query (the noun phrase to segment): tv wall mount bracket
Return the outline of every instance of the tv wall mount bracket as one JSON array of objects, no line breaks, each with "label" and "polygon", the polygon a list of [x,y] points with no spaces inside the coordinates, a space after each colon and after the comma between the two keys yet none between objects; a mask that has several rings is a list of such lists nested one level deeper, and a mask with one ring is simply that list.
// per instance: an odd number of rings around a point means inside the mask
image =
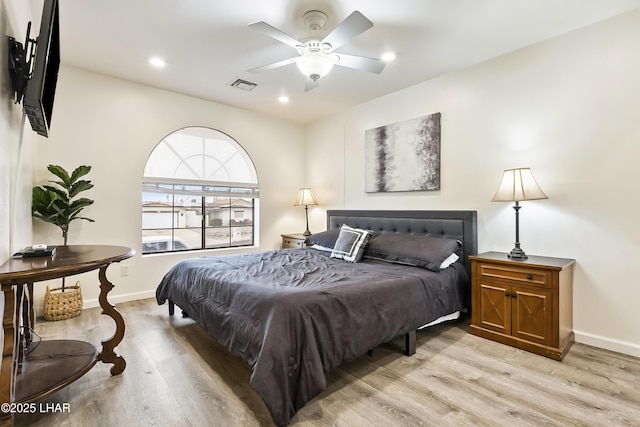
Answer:
[{"label": "tv wall mount bracket", "polygon": [[35,52],[37,44],[37,39],[30,39],[31,22],[29,22],[27,28],[26,39],[24,45],[11,36],[7,36],[8,42],[8,67],[15,104],[19,104],[22,100],[26,86],[32,74],[32,61],[35,56]]}]

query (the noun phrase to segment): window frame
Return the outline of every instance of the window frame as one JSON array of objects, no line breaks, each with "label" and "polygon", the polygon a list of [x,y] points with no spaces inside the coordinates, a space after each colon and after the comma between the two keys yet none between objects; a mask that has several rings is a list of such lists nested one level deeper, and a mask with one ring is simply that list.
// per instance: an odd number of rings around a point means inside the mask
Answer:
[{"label": "window frame", "polygon": [[[249,247],[256,246],[259,214],[259,186],[255,166],[246,150],[236,141],[228,135],[215,129],[199,127],[188,127],[177,130],[161,140],[151,152],[145,166],[142,185],[142,218],[141,233],[142,255]],[[202,157],[202,166],[206,158],[213,158],[220,164],[225,164],[225,159],[216,159],[211,152],[212,148],[205,145],[207,138],[203,137],[201,153],[194,154],[194,146],[185,147],[188,157],[180,158],[178,143],[169,144],[168,139],[174,134],[187,130],[195,130],[199,134],[210,132],[210,142],[220,142],[216,136],[221,136],[220,140],[227,144],[223,150],[228,159],[238,155],[242,157],[245,170],[237,169],[243,176],[255,177],[255,182],[217,181],[202,178],[206,171],[203,165],[201,176],[196,179],[152,175],[147,177],[147,169],[152,159],[157,165],[158,159],[153,157],[156,150],[161,147],[160,155],[169,151],[176,157],[171,159],[176,165],[174,173],[188,161]],[[158,200],[151,201],[153,192],[166,198],[166,203]],[[238,222],[235,216],[237,211],[245,212]],[[195,244],[197,237],[192,235],[194,231],[199,234],[199,244]],[[212,233],[214,229],[229,230],[222,233]],[[151,221],[153,213],[163,214]],[[229,146],[237,151],[229,156]],[[182,196],[180,203],[175,202],[178,196]],[[221,225],[210,225],[214,222],[221,221]],[[196,175],[194,168],[187,168]],[[177,248],[178,244],[189,248]],[[166,229],[166,233],[158,232]],[[194,136],[188,133],[188,137]]]}]

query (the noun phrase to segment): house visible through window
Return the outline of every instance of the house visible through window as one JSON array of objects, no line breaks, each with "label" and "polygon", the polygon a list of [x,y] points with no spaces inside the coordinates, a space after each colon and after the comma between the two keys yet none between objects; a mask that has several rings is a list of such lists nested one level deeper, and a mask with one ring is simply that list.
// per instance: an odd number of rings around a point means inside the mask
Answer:
[{"label": "house visible through window", "polygon": [[192,127],[179,130],[167,136],[154,148],[146,164],[143,180],[142,199],[142,254],[149,253],[248,246],[255,244],[255,235],[259,195],[257,175],[252,162],[245,150],[234,140],[224,133],[209,128]]}]

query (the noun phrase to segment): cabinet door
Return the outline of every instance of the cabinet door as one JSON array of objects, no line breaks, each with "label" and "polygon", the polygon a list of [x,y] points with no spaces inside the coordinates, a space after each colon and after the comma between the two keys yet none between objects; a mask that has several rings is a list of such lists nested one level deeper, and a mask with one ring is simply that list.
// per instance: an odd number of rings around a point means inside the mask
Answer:
[{"label": "cabinet door", "polygon": [[510,296],[510,286],[505,286],[480,279],[478,289],[480,309],[479,316],[479,324],[478,326],[506,334],[511,334],[511,318],[512,302]]},{"label": "cabinet door", "polygon": [[552,296],[551,292],[543,290],[533,290],[526,288],[519,288],[514,285],[512,295],[516,296],[513,300],[512,313],[513,320],[512,327],[512,335],[525,340],[542,344],[550,344],[552,323]]}]

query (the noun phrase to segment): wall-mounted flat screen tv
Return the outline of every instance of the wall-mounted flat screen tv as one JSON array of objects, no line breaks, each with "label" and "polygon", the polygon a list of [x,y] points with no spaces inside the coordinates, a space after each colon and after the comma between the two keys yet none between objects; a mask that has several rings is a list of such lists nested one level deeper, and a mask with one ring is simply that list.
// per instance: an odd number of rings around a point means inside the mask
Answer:
[{"label": "wall-mounted flat screen tv", "polygon": [[44,0],[44,4],[32,73],[27,83],[23,103],[24,110],[29,119],[32,129],[42,136],[48,137],[50,128],[60,60],[59,16],[58,5],[58,0]]}]

